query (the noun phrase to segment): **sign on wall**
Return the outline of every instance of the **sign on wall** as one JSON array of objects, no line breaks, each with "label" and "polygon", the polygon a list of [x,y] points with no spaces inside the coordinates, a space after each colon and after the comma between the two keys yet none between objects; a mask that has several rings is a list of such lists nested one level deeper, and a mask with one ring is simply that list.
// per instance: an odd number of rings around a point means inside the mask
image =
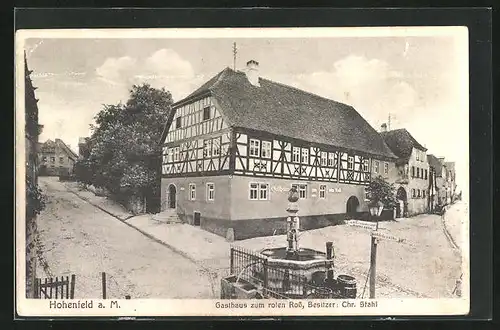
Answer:
[{"label": "sign on wall", "polygon": [[342,191],[340,187],[336,187],[338,188],[330,188],[328,191],[328,192],[333,193],[341,193]]}]

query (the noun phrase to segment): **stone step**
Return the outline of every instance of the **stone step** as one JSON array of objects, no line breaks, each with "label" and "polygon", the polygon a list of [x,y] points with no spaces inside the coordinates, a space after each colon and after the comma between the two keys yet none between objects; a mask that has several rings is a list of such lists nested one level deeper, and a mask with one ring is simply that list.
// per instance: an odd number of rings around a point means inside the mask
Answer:
[{"label": "stone step", "polygon": [[153,215],[152,219],[155,221],[163,223],[182,223],[182,222],[174,211],[164,211],[166,212],[161,212],[154,215]]}]

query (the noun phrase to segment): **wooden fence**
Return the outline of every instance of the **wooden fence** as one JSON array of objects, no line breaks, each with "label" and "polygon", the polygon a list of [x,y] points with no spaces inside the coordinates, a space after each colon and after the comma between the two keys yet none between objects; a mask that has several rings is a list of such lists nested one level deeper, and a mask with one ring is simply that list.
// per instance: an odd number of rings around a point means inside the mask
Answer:
[{"label": "wooden fence", "polygon": [[69,276],[61,276],[60,278],[56,277],[55,280],[52,278],[45,278],[43,282],[41,278],[35,278],[35,298],[40,299],[74,299],[75,279],[75,275],[73,274],[70,281]]}]

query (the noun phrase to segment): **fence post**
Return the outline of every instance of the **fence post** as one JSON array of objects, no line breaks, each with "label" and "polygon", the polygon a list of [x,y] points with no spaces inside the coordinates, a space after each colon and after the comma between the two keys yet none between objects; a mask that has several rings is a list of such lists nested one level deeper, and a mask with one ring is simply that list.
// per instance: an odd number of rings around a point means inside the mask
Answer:
[{"label": "fence post", "polygon": [[263,272],[264,270],[263,278],[264,276],[263,283],[263,294],[265,295],[267,294],[268,284],[268,262],[267,258],[265,258],[263,264],[264,267]]},{"label": "fence post", "polygon": [[235,248],[231,247],[230,252],[230,275],[232,275],[234,271],[234,249]]},{"label": "fence post", "polygon": [[71,276],[71,286],[70,299],[74,299],[74,295],[75,283],[75,276],[73,273]]},{"label": "fence post", "polygon": [[66,299],[70,299],[69,298],[70,285],[69,276],[66,276]]},{"label": "fence post", "polygon": [[34,297],[35,299],[39,299],[40,298],[39,291],[39,280],[41,279],[35,278],[34,285]]},{"label": "fence post", "polygon": [[106,273],[104,272],[102,272],[102,295],[103,299],[106,299]]},{"label": "fence post", "polygon": [[55,285],[56,283],[55,288],[55,299],[58,299],[58,287],[59,285],[58,278],[56,275]]}]

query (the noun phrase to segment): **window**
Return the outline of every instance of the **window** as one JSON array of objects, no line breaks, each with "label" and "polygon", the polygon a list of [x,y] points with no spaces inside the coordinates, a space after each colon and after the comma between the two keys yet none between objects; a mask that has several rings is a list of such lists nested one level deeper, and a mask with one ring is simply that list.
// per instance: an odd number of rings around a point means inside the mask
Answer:
[{"label": "window", "polygon": [[420,178],[420,168],[417,167],[416,172],[417,173],[416,176],[418,178]]},{"label": "window", "polygon": [[260,140],[250,139],[250,145],[249,154],[250,156],[259,157],[260,155]]},{"label": "window", "polygon": [[210,158],[212,155],[212,140],[204,140],[204,145],[203,156],[206,158]]},{"label": "window", "polygon": [[213,201],[215,196],[215,190],[214,183],[207,183],[207,201]]},{"label": "window", "polygon": [[379,161],[375,160],[373,166],[374,164],[373,168],[374,167],[373,171],[376,173],[379,173]]},{"label": "window", "polygon": [[326,185],[320,185],[319,188],[319,198],[324,199],[326,196]]},{"label": "window", "polygon": [[354,167],[354,157],[350,156],[348,156],[348,169],[352,170]]},{"label": "window", "polygon": [[328,166],[333,167],[335,163],[335,154],[333,153],[329,153],[328,156]]},{"label": "window", "polygon": [[249,190],[249,199],[252,200],[268,200],[269,194],[269,185],[265,183],[250,183]]},{"label": "window", "polygon": [[419,150],[415,150],[416,152],[416,160],[419,161],[420,159],[419,155],[420,151]]},{"label": "window", "polygon": [[181,128],[182,123],[181,121],[181,117],[177,117],[176,120],[176,127],[174,128],[178,129]]},{"label": "window", "polygon": [[249,195],[249,199],[252,200],[258,200],[258,186],[260,186],[256,183],[250,183]]},{"label": "window", "polygon": [[259,199],[262,200],[267,200],[268,198],[268,192],[269,188],[268,184],[260,184],[259,193]]},{"label": "window", "polygon": [[368,172],[369,162],[369,160],[368,159],[364,159],[363,162],[363,170],[364,172]]},{"label": "window", "polygon": [[425,198],[426,196],[426,191],[424,190],[422,190],[422,197]]},{"label": "window", "polygon": [[321,166],[326,166],[327,164],[327,152],[321,152],[321,156],[320,161]]},{"label": "window", "polygon": [[45,156],[43,156],[42,159],[42,161],[45,161],[43,162],[47,161],[47,157]]},{"label": "window", "polygon": [[389,168],[389,165],[386,161],[384,164],[384,174],[386,174],[387,176]]},{"label": "window", "polygon": [[365,196],[365,198],[364,196],[365,201],[369,201],[370,200],[370,196],[369,192],[366,188],[366,186],[364,190]]},{"label": "window", "polygon": [[190,184],[189,185],[189,196],[190,200],[194,201],[196,198],[196,185],[192,183]]},{"label": "window", "polygon": [[262,157],[265,158],[271,158],[271,142],[267,141],[262,141]]},{"label": "window", "polygon": [[203,110],[203,121],[210,119],[210,107],[205,107]]},{"label": "window", "polygon": [[219,156],[220,154],[220,146],[219,139],[214,139],[212,142],[213,149],[212,154],[214,156]]},{"label": "window", "polygon": [[298,163],[300,160],[300,148],[296,147],[293,147],[293,156],[292,160],[294,163]]},{"label": "window", "polygon": [[55,161],[55,157],[51,157],[50,159],[53,164]]},{"label": "window", "polygon": [[413,166],[412,165],[411,172],[412,177],[415,177],[415,167]]},{"label": "window", "polygon": [[426,168],[424,171],[424,179],[426,179],[427,181],[428,175],[428,171]]},{"label": "window", "polygon": [[299,194],[299,198],[302,199],[306,199],[307,197],[307,184],[292,184],[292,187],[294,187],[298,190]]},{"label": "window", "polygon": [[421,195],[421,190],[419,189],[417,189],[417,197],[419,197],[420,199]]},{"label": "window", "polygon": [[175,147],[174,149],[173,147],[174,151],[173,156],[173,160],[174,162],[179,161],[179,147]]},{"label": "window", "polygon": [[59,157],[59,163],[64,163],[64,157]]},{"label": "window", "polygon": [[412,197],[415,198],[416,196],[416,194],[415,189],[412,189]]},{"label": "window", "polygon": [[308,162],[309,158],[308,155],[309,157],[309,150],[305,148],[302,148],[301,159],[301,163],[306,164],[310,163]]}]

